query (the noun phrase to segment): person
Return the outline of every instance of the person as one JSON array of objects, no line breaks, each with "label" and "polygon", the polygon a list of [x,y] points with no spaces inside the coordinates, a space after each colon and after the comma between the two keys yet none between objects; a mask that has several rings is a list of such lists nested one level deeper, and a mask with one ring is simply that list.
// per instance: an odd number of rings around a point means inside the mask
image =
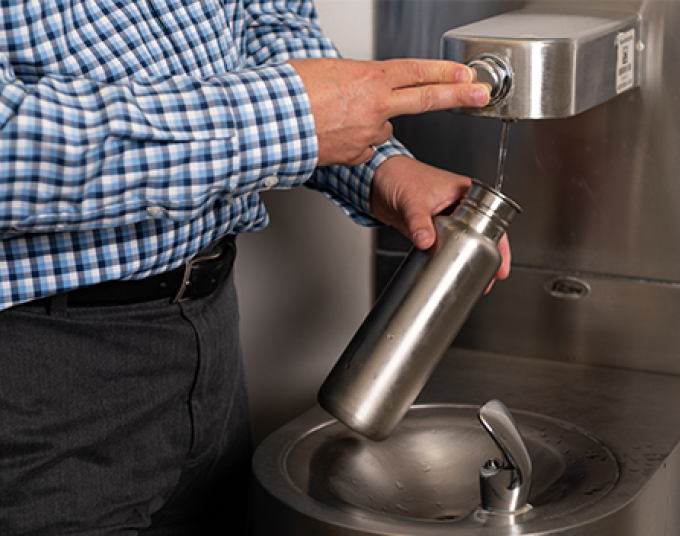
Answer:
[{"label": "person", "polygon": [[[39,1],[4,2],[0,17],[0,341],[0,534],[111,535],[246,534],[250,450],[249,419],[238,335],[238,314],[232,271],[236,235],[261,229],[269,222],[258,192],[304,185],[320,190],[361,225],[393,224],[422,249],[434,241],[432,216],[462,197],[469,179],[419,163],[392,136],[390,117],[458,106],[484,106],[489,94],[467,67],[448,62],[417,60],[378,62],[345,60],[321,33],[311,0],[53,0]],[[497,278],[508,276],[510,251],[505,239],[501,245],[504,261]]]}]

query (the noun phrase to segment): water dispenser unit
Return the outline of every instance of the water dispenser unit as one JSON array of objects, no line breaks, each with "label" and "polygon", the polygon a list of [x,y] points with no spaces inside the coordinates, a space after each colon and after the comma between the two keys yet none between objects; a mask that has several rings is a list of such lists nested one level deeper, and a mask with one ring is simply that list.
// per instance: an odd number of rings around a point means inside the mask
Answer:
[{"label": "water dispenser unit", "polygon": [[476,70],[478,80],[491,85],[491,99],[489,105],[482,109],[469,108],[455,110],[462,114],[509,119],[537,119],[569,117],[594,107],[630,89],[640,85],[644,48],[641,43],[641,20],[639,14],[555,11],[534,7],[507,13],[447,31],[442,38],[441,52],[442,58],[468,64]]}]

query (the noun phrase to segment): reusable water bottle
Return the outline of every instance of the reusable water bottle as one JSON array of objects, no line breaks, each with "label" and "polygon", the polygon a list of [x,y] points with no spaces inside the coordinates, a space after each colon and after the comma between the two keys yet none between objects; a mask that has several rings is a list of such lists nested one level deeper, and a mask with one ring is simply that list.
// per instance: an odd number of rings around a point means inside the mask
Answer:
[{"label": "reusable water bottle", "polygon": [[435,218],[436,243],[427,251],[412,249],[362,324],[321,387],[318,398],[320,405],[329,413],[363,436],[373,440],[383,440],[391,434],[405,415],[500,267],[501,258],[497,245],[515,214],[522,211],[517,204],[496,190],[478,181],[473,181],[472,186],[451,215]]}]

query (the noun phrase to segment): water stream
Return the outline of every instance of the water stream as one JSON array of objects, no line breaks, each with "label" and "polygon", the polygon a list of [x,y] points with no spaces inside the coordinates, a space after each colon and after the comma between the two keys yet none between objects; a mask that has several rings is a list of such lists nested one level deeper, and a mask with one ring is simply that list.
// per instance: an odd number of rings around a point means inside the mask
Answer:
[{"label": "water stream", "polygon": [[500,192],[502,188],[505,175],[505,168],[507,156],[508,145],[510,126],[513,120],[503,120],[499,153],[498,158],[498,162],[495,189]]}]

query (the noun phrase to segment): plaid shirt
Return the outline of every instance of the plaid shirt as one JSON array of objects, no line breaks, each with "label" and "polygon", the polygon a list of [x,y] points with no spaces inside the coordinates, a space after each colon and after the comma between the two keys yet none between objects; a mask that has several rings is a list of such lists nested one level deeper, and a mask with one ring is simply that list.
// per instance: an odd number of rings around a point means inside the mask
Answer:
[{"label": "plaid shirt", "polygon": [[321,190],[360,223],[371,224],[368,194],[374,170],[389,156],[406,152],[396,141],[383,145],[367,166],[316,168],[318,148],[310,105],[301,80],[285,61],[292,58],[339,56],[332,43],[322,37],[311,0],[0,0],[0,308],[112,279],[141,278],[178,267],[220,235],[261,229],[269,220],[257,192],[305,185]]}]

